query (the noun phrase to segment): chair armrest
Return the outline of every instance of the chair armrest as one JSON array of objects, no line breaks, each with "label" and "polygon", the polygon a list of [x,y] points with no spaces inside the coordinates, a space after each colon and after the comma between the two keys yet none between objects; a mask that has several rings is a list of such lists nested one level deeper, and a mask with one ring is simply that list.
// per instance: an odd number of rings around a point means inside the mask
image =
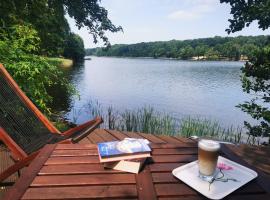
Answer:
[{"label": "chair armrest", "polygon": [[75,134],[77,132],[82,131],[82,130],[92,126],[95,125],[96,125],[96,127],[103,122],[103,119],[100,117],[96,117],[95,119],[91,120],[80,125],[75,127],[68,130],[61,134],[64,136],[71,136],[72,138],[72,134]]},{"label": "chair armrest", "polygon": [[86,137],[93,131],[103,122],[102,118],[97,118],[95,122],[91,125],[88,127],[82,130],[84,131],[80,132],[82,133],[74,134],[73,138],[71,135],[71,139],[72,143],[76,143],[80,141],[81,140]]},{"label": "chair armrest", "polygon": [[33,159],[37,156],[39,152],[36,152],[32,154],[25,158],[24,158],[16,163],[5,170],[0,174],[0,183],[4,181],[7,178],[24,167],[25,167],[30,164]]}]

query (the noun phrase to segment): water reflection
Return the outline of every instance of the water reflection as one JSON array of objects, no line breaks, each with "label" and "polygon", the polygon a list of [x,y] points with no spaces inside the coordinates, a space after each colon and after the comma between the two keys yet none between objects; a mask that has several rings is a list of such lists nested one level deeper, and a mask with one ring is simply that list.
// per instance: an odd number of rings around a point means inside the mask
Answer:
[{"label": "water reflection", "polygon": [[88,60],[65,72],[70,80],[76,87],[80,94],[80,99],[73,97],[69,97],[63,92],[57,92],[58,100],[54,106],[61,110],[66,111],[66,115],[69,119],[73,119],[74,110],[80,110],[78,122],[86,121],[89,117],[84,107],[91,100],[97,100],[103,107],[107,107],[111,105],[116,109],[122,111],[126,109],[136,109],[145,106],[150,106],[159,111],[164,111],[178,118],[185,116],[203,117],[217,120],[224,125],[242,125],[244,120],[250,120],[249,116],[244,113],[234,106],[246,100],[250,97],[242,91],[240,79],[240,69],[243,64],[242,62],[226,62],[204,61],[200,62],[152,59],[109,58],[92,57],[92,60]]}]

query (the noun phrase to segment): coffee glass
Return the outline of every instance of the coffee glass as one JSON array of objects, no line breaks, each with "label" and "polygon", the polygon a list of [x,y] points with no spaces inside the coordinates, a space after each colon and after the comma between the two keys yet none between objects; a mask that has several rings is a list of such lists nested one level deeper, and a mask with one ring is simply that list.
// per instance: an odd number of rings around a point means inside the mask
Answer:
[{"label": "coffee glass", "polygon": [[198,158],[199,172],[199,176],[202,180],[211,181],[212,181],[216,173],[217,162],[219,154],[220,148],[220,143],[219,143],[215,141],[202,139],[198,143]]}]

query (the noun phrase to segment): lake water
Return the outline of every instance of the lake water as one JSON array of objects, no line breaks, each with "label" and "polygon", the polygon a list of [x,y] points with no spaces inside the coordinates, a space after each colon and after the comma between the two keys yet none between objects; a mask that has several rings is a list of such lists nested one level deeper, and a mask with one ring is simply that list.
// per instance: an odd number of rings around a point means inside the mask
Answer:
[{"label": "lake water", "polygon": [[223,126],[238,125],[242,126],[244,120],[251,120],[251,118],[234,106],[250,98],[242,91],[240,77],[241,72],[240,69],[244,64],[243,62],[207,61],[189,61],[135,58],[122,58],[92,57],[92,60],[87,60],[80,66],[75,67],[67,72],[69,79],[75,86],[80,94],[80,99],[76,97],[66,97],[63,93],[57,104],[59,109],[65,111],[67,116],[71,121],[77,118],[77,122],[83,122],[89,119],[89,114],[84,106],[91,101],[98,101],[100,105],[104,108],[111,106],[115,109],[121,111],[128,109],[135,109],[150,106],[156,110],[161,112],[165,112],[177,118],[189,116],[211,119],[220,122]]}]

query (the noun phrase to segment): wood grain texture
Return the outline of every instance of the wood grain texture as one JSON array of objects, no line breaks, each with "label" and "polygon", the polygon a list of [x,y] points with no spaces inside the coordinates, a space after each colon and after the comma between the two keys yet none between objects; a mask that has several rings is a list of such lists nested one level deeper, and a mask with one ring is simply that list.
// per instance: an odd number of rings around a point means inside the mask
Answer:
[{"label": "wood grain texture", "polygon": [[97,149],[85,149],[81,150],[82,149],[78,150],[56,150],[52,153],[51,157],[64,157],[81,156],[95,156],[93,155],[97,156],[98,154],[98,153]]},{"label": "wood grain texture", "polygon": [[159,149],[155,148],[157,149],[153,149],[152,154],[153,155],[194,155],[198,154],[198,149],[196,148],[168,148],[165,150],[161,148]]},{"label": "wood grain texture", "polygon": [[59,150],[77,150],[92,149],[96,149],[97,147],[97,145],[96,144],[92,144],[86,143],[88,144],[71,144],[73,145],[67,144],[57,144],[56,148],[54,149]]},{"label": "wood grain texture", "polygon": [[156,136],[152,134],[138,133],[138,134],[146,139],[147,139],[152,143],[167,143],[165,141]]},{"label": "wood grain texture", "polygon": [[153,200],[157,199],[156,193],[152,179],[149,167],[147,166],[145,166],[145,167],[140,173],[136,175],[136,179],[138,195],[139,199],[149,199]]},{"label": "wood grain texture", "polygon": [[58,200],[70,199],[68,200],[75,199],[90,199],[103,198],[107,199],[114,198],[120,198],[124,199],[135,198],[137,197],[137,193],[136,186],[134,185],[123,185],[120,187],[117,185],[108,185],[104,186],[84,186],[65,187],[33,188],[29,188],[23,196],[22,199],[27,200],[50,199],[55,199],[53,200],[60,199]]},{"label": "wood grain texture", "polygon": [[111,133],[103,129],[96,129],[95,132],[97,134],[102,138],[104,142],[115,141],[119,139],[117,138],[111,134],[109,134]]},{"label": "wood grain texture", "polygon": [[46,161],[45,165],[59,165],[76,164],[84,164],[99,163],[99,158],[96,156],[78,156],[74,157],[51,157]]},{"label": "wood grain texture", "polygon": [[108,132],[118,139],[118,140],[122,140],[127,137],[128,137],[128,136],[119,131],[115,130],[105,130]]},{"label": "wood grain texture", "polygon": [[188,186],[184,184],[170,183],[165,183],[163,184],[155,184],[155,187],[157,194],[159,197],[164,196],[179,196],[196,195],[201,195],[194,190]]},{"label": "wood grain texture", "polygon": [[40,155],[38,155],[23,174],[13,187],[5,194],[4,198],[5,200],[9,200],[20,199],[27,189],[28,187],[32,182],[35,177],[38,173],[42,167],[44,163],[48,158],[56,146],[55,144],[53,145],[47,145],[41,150]]},{"label": "wood grain texture", "polygon": [[65,175],[84,174],[106,174],[115,173],[113,174],[120,173],[125,173],[125,172],[113,170],[111,169],[104,169],[104,168],[100,163],[92,164],[94,163],[90,163],[88,164],[82,164],[62,165],[54,165],[42,166],[44,167],[40,170],[39,175]]},{"label": "wood grain texture", "polygon": [[[102,164],[99,163],[97,152],[97,146],[92,144],[58,144],[44,162],[43,166],[38,170],[35,177],[30,181],[26,182],[28,185],[25,191],[20,190],[22,199],[120,199],[147,199],[174,200],[178,199],[187,200],[207,199],[172,175],[172,170],[178,167],[197,159],[197,144],[193,142],[188,142],[182,141],[177,138],[168,139],[166,136],[164,141],[158,136],[150,137],[146,134],[140,133],[138,137],[148,138],[151,142],[152,152],[152,158],[148,160],[146,165],[141,172],[137,175],[110,169],[104,169]],[[270,197],[268,192],[259,184],[257,180],[254,180],[229,195],[226,199],[260,199],[265,200]],[[134,136],[135,133],[130,133],[108,130],[102,130],[96,129],[91,139],[98,141],[108,141],[112,139],[118,140],[127,137]],[[226,152],[225,156],[230,159],[230,153]],[[31,174],[27,168],[26,173]],[[174,143],[168,143],[170,141]]]},{"label": "wood grain texture", "polygon": [[153,154],[152,159],[155,163],[171,163],[180,162],[178,163],[187,162],[185,163],[191,162],[197,160],[197,155],[154,155]]},{"label": "wood grain texture", "polygon": [[109,174],[111,175],[105,174],[86,174],[84,175],[65,175],[43,176],[37,176],[33,181],[30,186],[33,187],[38,187],[59,186],[68,186],[87,185],[105,185],[126,184],[135,184],[135,175],[133,174]]}]

